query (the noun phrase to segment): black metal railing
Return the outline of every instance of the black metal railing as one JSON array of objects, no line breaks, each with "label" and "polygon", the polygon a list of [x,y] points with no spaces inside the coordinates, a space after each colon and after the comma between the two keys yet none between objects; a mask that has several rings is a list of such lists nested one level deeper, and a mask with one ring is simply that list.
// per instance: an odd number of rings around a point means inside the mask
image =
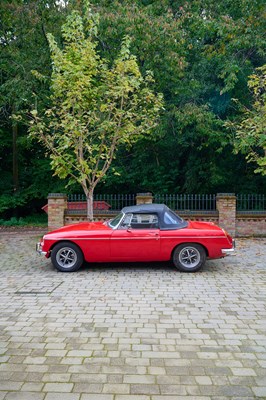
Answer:
[{"label": "black metal railing", "polygon": [[216,195],[212,194],[175,194],[171,195],[167,194],[156,194],[154,197],[154,202],[159,203],[164,203],[170,208],[176,211],[216,211]]},{"label": "black metal railing", "polygon": [[[156,194],[152,197],[154,203],[166,204],[170,208],[176,211],[194,213],[198,211],[208,213],[216,212],[216,194]],[[136,203],[136,194],[94,194],[94,212],[99,213],[120,211],[123,207],[135,205]],[[237,194],[237,211],[246,212],[253,212],[266,211],[266,195],[262,194]],[[79,212],[86,213],[86,197],[82,194],[72,194],[68,196],[68,211],[72,213]]]},{"label": "black metal railing", "polygon": [[[94,212],[104,213],[105,212],[116,211],[120,210],[124,207],[135,205],[135,194],[94,194],[93,204]],[[74,212],[75,210],[81,212],[86,212],[86,199],[85,195],[81,194],[72,194],[68,196],[68,211]]]},{"label": "black metal railing", "polygon": [[262,194],[238,194],[237,197],[237,211],[265,211],[266,209],[266,195]]}]

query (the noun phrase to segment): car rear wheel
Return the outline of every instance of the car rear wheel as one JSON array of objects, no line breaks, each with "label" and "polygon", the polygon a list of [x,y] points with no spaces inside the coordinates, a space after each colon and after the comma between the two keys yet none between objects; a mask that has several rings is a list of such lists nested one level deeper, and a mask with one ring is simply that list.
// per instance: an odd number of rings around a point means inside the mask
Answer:
[{"label": "car rear wheel", "polygon": [[83,255],[79,247],[72,243],[68,242],[61,242],[56,245],[52,250],[51,257],[52,262],[55,268],[63,272],[72,272],[76,271],[80,268],[83,263]]},{"label": "car rear wheel", "polygon": [[173,262],[176,268],[181,271],[188,272],[195,272],[199,270],[204,264],[206,260],[206,252],[204,248],[200,245],[192,243],[185,243],[180,245],[174,250],[173,257]]}]

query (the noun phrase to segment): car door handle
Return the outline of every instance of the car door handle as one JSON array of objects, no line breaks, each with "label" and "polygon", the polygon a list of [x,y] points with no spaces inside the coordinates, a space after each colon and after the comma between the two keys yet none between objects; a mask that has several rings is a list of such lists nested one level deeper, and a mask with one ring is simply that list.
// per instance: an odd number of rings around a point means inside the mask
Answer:
[{"label": "car door handle", "polygon": [[150,235],[149,236],[155,237],[157,241],[159,238],[159,233],[153,232],[148,234]]}]

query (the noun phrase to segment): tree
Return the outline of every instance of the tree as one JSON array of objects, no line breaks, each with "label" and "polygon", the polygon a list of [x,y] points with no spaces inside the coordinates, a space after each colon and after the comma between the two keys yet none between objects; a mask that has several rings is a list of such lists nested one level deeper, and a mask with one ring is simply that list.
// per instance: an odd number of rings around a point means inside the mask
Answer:
[{"label": "tree", "polygon": [[235,141],[235,151],[244,153],[248,162],[254,161],[258,167],[255,171],[256,172],[266,176],[266,63],[265,65],[257,69],[258,73],[251,75],[247,85],[253,93],[254,101],[252,108],[243,107],[244,117],[241,122],[235,122],[227,123],[227,126],[235,128],[236,132]]},{"label": "tree", "polygon": [[50,73],[49,58],[49,50],[45,32],[52,31],[54,35],[58,37],[59,26],[65,21],[65,16],[68,11],[65,7],[60,6],[56,0],[9,0],[1,0],[0,5],[0,140],[0,211],[4,217],[8,217],[25,207],[32,209],[32,202],[36,201],[37,206],[43,205],[43,200],[47,195],[48,190],[54,191],[57,187],[57,183],[50,172],[50,166],[45,158],[43,149],[37,144],[29,141],[27,137],[28,128],[26,115],[36,100],[34,93],[38,92],[38,107],[45,103],[49,89],[49,79],[45,82],[37,82],[31,73],[31,69],[37,69],[49,78]]},{"label": "tree", "polygon": [[93,14],[87,6],[83,19],[76,10],[67,18],[67,22],[62,27],[62,34],[64,41],[64,48],[60,49],[52,35],[47,35],[51,54],[52,68],[50,105],[43,115],[39,115],[37,109],[32,111],[32,125],[30,129],[31,134],[44,144],[51,158],[51,165],[55,174],[61,178],[69,177],[69,185],[78,182],[82,187],[87,199],[87,213],[88,219],[93,219],[93,197],[94,189],[107,172],[111,165],[119,145],[124,144],[130,146],[140,138],[150,133],[157,123],[159,112],[162,108],[162,95],[154,93],[150,88],[153,83],[153,78],[151,72],[147,72],[145,76],[141,74],[135,57],[130,52],[130,37],[124,37],[119,54],[111,66],[103,59],[99,55],[96,49],[97,43],[94,38],[97,33],[98,18],[97,14]]}]

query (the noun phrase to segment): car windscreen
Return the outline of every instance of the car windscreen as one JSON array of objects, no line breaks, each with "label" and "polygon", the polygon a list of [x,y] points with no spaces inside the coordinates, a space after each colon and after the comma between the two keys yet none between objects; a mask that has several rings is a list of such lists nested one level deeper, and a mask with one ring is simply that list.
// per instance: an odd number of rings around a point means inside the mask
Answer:
[{"label": "car windscreen", "polygon": [[113,219],[108,222],[108,226],[112,228],[113,229],[115,229],[118,225],[124,214],[122,213],[119,214]]}]

